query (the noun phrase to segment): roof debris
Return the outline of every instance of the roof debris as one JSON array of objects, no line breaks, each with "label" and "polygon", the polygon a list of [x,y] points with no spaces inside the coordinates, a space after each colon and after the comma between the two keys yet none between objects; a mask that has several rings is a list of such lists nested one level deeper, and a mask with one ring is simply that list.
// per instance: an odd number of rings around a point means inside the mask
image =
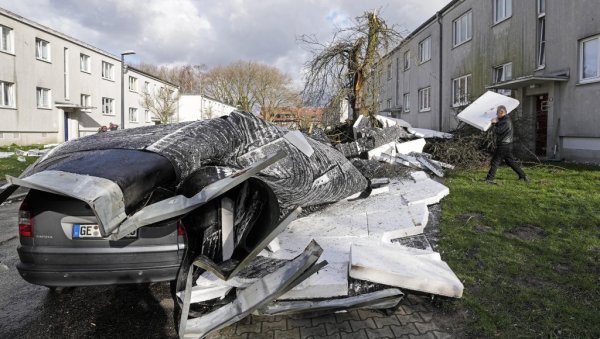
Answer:
[{"label": "roof debris", "polygon": [[[103,236],[116,240],[140,227],[169,219],[181,220],[186,232],[187,251],[179,272],[174,299],[181,314],[179,332],[182,337],[203,337],[251,314],[276,315],[310,312],[336,312],[355,308],[384,309],[397,307],[407,290],[460,298],[464,287],[439,254],[431,249],[422,232],[429,221],[428,205],[437,204],[449,193],[448,188],[430,177],[424,170],[440,177],[453,165],[437,161],[423,151],[429,140],[450,140],[451,134],[413,128],[403,120],[377,116],[373,119],[359,119],[353,127],[355,140],[330,146],[320,129],[315,140],[300,132],[273,125],[249,113],[233,112],[228,116],[202,121],[143,127],[98,134],[67,142],[48,151],[18,178],[8,178],[13,187],[22,186],[76,198],[88,204],[96,215]],[[412,247],[412,239],[423,237],[424,249]],[[99,163],[112,165],[105,171],[97,171]]]}]

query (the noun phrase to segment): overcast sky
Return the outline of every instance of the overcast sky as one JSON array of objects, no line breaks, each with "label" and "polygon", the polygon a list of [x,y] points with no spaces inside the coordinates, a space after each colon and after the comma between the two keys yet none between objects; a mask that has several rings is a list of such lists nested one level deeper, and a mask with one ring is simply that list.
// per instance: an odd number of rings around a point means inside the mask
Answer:
[{"label": "overcast sky", "polygon": [[384,19],[390,24],[396,24],[400,31],[411,31],[445,5],[450,0],[391,0],[385,1],[363,0],[212,0],[149,0],[143,1],[121,0],[0,0],[1,7],[117,55],[126,50],[134,50],[137,54],[126,59],[134,63],[143,62],[159,64],[205,64],[209,67],[241,60],[253,60],[276,66],[297,80],[301,78],[302,66],[308,55],[296,39],[299,34],[314,34],[323,40],[329,39],[336,26],[342,26],[366,10],[379,8]]}]

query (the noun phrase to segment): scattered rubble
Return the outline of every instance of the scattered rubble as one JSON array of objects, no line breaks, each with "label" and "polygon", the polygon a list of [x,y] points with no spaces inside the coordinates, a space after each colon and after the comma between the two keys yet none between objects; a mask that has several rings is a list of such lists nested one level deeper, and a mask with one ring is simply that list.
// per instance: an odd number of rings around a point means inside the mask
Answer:
[{"label": "scattered rubble", "polygon": [[[272,125],[249,113],[233,112],[228,116],[209,120],[139,128],[96,134],[69,142],[47,151],[31,150],[42,158],[18,178],[8,177],[10,191],[19,186],[70,196],[87,203],[96,215],[102,236],[117,240],[140,227],[169,219],[182,219],[188,241],[186,254],[179,272],[174,297],[180,317],[179,332],[182,337],[203,337],[251,314],[276,315],[310,312],[337,312],[355,308],[392,309],[400,305],[405,292],[414,291],[460,298],[464,288],[450,268],[430,246],[423,232],[429,220],[429,206],[439,203],[449,192],[448,188],[430,177],[425,170],[442,178],[444,169],[453,167],[452,161],[422,152],[430,142],[453,142],[457,139],[450,134],[413,128],[403,120],[377,116],[373,119],[359,119],[353,129],[355,141],[335,145],[310,138],[301,133]],[[324,134],[319,132],[315,139],[322,139]]]}]

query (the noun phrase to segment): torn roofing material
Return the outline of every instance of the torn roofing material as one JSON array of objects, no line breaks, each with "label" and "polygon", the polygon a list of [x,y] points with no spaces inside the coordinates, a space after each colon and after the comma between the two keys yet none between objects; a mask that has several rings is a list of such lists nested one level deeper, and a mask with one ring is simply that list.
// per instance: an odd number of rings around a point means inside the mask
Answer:
[{"label": "torn roofing material", "polygon": [[[120,186],[123,197],[123,207],[128,215],[134,214],[135,218],[119,229],[119,237],[140,224],[134,225],[138,220],[155,220],[132,213],[142,212],[143,203],[155,187],[160,185],[173,189],[172,196],[184,188],[183,183],[208,166],[218,166],[231,169],[242,169],[282,151],[286,157],[262,169],[255,175],[272,188],[282,209],[336,201],[344,197],[364,190],[367,186],[367,181],[351,163],[332,147],[305,137],[297,132],[291,132],[271,124],[249,113],[233,112],[229,116],[208,120],[168,125],[142,127],[97,134],[67,142],[53,149],[42,157],[38,163],[22,174],[24,180],[37,173],[54,169],[76,174],[104,177]],[[138,152],[142,158],[158,157],[148,163],[156,167],[119,166],[119,161],[113,161],[114,167],[121,169],[111,174],[100,174],[93,171],[93,165],[104,159],[115,159],[124,152]],[[99,220],[106,223],[104,235],[115,230],[117,221]],[[171,175],[152,177],[159,169]],[[119,216],[116,220],[122,221],[122,211],[112,213]],[[115,206],[105,206],[103,210],[114,210]],[[95,208],[103,209],[96,203]],[[152,208],[145,215],[151,214]]]},{"label": "torn roofing material", "polygon": [[[321,248],[314,240],[308,246],[303,253],[276,271],[267,275],[244,289],[239,291],[234,301],[212,312],[191,320],[183,319],[180,328],[180,335],[184,338],[194,338],[203,337],[217,330],[242,319],[254,311],[268,304],[307,278],[306,272],[312,273],[311,268],[315,266],[322,252]],[[191,295],[186,293],[184,304],[184,315],[189,307]],[[191,291],[191,282],[185,289]],[[318,267],[323,267],[327,262],[322,262]]]}]

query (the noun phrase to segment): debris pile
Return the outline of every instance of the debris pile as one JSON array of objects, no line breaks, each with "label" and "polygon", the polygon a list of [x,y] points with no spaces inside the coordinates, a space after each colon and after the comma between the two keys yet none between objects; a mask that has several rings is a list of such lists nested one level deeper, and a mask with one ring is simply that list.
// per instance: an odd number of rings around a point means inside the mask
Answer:
[{"label": "debris pile", "polygon": [[[64,143],[45,154],[18,178],[7,177],[11,186],[0,193],[0,202],[18,186],[68,196],[85,202],[95,214],[102,236],[108,239],[119,239],[141,227],[173,219],[182,220],[187,240],[186,253],[179,271],[174,297],[180,317],[179,332],[182,337],[203,337],[252,313],[275,315],[309,312],[336,312],[355,308],[392,309],[399,306],[405,291],[416,291],[450,297],[462,297],[463,285],[448,266],[425,240],[423,248],[413,248],[398,240],[421,235],[429,219],[428,205],[436,204],[449,193],[448,187],[430,178],[422,169],[438,175],[451,166],[422,153],[426,138],[447,138],[451,136],[434,131],[414,129],[403,120],[377,117],[377,127],[356,125],[355,141],[337,148],[355,160],[350,161],[328,144],[306,137],[301,133],[273,125],[249,113],[234,112],[227,116],[209,120],[137,128],[97,134]],[[320,206],[300,218],[302,207]]]}]

